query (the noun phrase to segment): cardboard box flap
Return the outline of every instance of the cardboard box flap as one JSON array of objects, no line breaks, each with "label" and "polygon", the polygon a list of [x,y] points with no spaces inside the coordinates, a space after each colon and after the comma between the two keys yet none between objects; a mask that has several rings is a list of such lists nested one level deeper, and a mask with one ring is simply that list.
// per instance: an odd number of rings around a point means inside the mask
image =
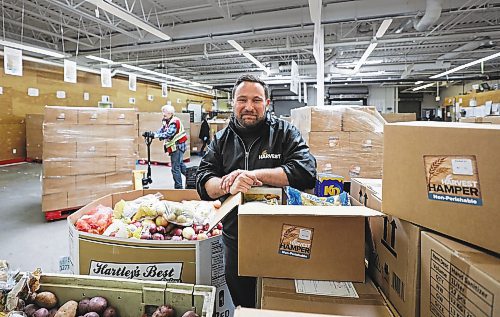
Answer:
[{"label": "cardboard box flap", "polygon": [[281,205],[269,205],[261,203],[247,203],[239,207],[238,212],[239,215],[257,215],[261,214],[266,215],[280,215],[303,216],[323,216],[346,217],[373,217],[384,216],[381,212],[362,206],[303,206]]},{"label": "cardboard box flap", "polygon": [[322,316],[326,317],[330,316],[331,317],[336,317],[339,315],[332,315],[318,314],[306,313],[282,311],[268,310],[264,310],[245,308],[238,306],[235,310],[234,317],[318,317]]},{"label": "cardboard box flap", "polygon": [[[382,200],[382,179],[360,178],[352,178],[351,181],[356,183],[365,188],[375,197],[380,200]],[[355,196],[359,193],[351,193],[351,196]]]},{"label": "cardboard box flap", "polygon": [[214,228],[217,224],[237,206],[242,204],[243,200],[243,196],[240,192],[238,194],[230,196],[226,199],[220,208],[216,210],[215,216],[212,219],[209,224],[209,231]]}]

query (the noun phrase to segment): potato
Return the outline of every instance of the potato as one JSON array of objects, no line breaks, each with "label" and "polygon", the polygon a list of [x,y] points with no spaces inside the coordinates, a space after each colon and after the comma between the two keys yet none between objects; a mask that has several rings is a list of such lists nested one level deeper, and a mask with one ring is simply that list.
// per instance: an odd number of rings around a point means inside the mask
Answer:
[{"label": "potato", "polygon": [[193,311],[189,311],[185,312],[182,316],[183,317],[198,317],[200,316]]},{"label": "potato", "polygon": [[42,292],[37,294],[35,300],[35,304],[40,307],[50,309],[56,306],[58,301],[56,295],[50,292]]},{"label": "potato", "polygon": [[49,311],[45,308],[41,308],[37,310],[36,310],[33,315],[33,317],[48,317],[49,315]]},{"label": "potato", "polygon": [[36,298],[37,294],[38,293],[34,292],[32,293],[31,293],[27,296],[26,300],[28,304],[34,303]]},{"label": "potato", "polygon": [[78,307],[78,303],[76,301],[70,300],[60,307],[56,313],[54,317],[76,317],[77,309]]},{"label": "potato", "polygon": [[94,297],[90,300],[89,305],[90,310],[91,312],[95,312],[99,314],[101,314],[104,312],[108,305],[107,301],[105,298],[101,297],[97,296],[99,297]]},{"label": "potato", "polygon": [[119,317],[119,315],[115,308],[111,306],[110,306],[106,308],[106,309],[102,315],[102,317]]},{"label": "potato", "polygon": [[24,309],[24,311],[27,316],[28,317],[32,317],[35,312],[35,311],[39,309],[35,304],[28,304]]},{"label": "potato", "polygon": [[90,302],[90,298],[86,298],[88,297],[84,298],[78,303],[78,307],[77,310],[78,314],[82,316],[89,312],[90,310],[89,304]]},{"label": "potato", "polygon": [[90,312],[86,313],[83,317],[99,317],[99,314],[95,312]]},{"label": "potato", "polygon": [[165,305],[157,308],[153,314],[152,317],[173,317],[175,316],[175,312],[171,305]]}]

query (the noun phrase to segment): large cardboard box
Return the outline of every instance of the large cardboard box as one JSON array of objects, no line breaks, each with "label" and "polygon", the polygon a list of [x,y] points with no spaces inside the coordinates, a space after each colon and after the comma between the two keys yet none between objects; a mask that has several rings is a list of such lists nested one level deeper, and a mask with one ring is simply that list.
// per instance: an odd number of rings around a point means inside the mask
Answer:
[{"label": "large cardboard box", "polygon": [[137,111],[136,109],[128,108],[112,108],[110,109],[106,109],[107,115],[107,124],[118,125],[132,125],[136,124],[137,120]]},{"label": "large cardboard box", "polygon": [[[369,219],[373,252],[369,261],[369,271],[372,278],[396,309],[402,317],[419,316],[420,282],[420,238],[421,228],[409,222],[390,216],[384,217],[374,217]],[[382,204],[382,179],[370,179],[352,178],[351,183],[351,195],[361,203],[368,207],[380,211]]]},{"label": "large cardboard box", "polygon": [[54,210],[59,210],[68,208],[68,193],[66,192],[59,192],[57,193],[45,194],[45,192],[42,196],[42,212]]},{"label": "large cardboard box", "polygon": [[500,268],[500,259],[460,243],[432,233],[422,232],[421,261],[421,303],[420,316],[425,317],[471,316],[492,317],[500,316]]},{"label": "large cardboard box", "polygon": [[83,109],[78,109],[78,124],[107,124],[108,122],[108,115],[109,109],[97,108],[87,108]]},{"label": "large cardboard box", "polygon": [[364,239],[365,217],[382,216],[380,212],[361,206],[335,206],[331,207],[311,206],[288,206],[257,204],[243,204],[238,211],[239,232],[238,247],[238,269],[239,275],[248,276],[346,281],[364,281],[365,277],[364,255],[365,249]]},{"label": "large cardboard box", "polygon": [[44,118],[43,114],[27,114],[25,119],[26,125],[26,157],[29,159],[42,160],[43,150],[43,122]]},{"label": "large cardboard box", "polygon": [[383,127],[386,122],[374,106],[357,106],[355,107],[345,107],[342,114],[342,130],[350,132],[370,132],[383,133]]},{"label": "large cardboard box", "polygon": [[77,124],[78,122],[78,108],[74,107],[46,107],[44,114],[44,123],[56,123]]},{"label": "large cardboard box", "polygon": [[385,145],[384,160],[383,212],[493,251],[500,254],[500,232],[493,224],[500,223],[500,195],[498,195],[498,181],[500,174],[500,126],[465,123],[431,122],[407,122],[386,125],[384,140]]},{"label": "large cardboard box", "polygon": [[332,315],[304,313],[299,313],[286,311],[266,310],[246,308],[239,306],[235,310],[234,317],[340,317],[337,315]]},{"label": "large cardboard box", "polygon": [[382,114],[382,117],[389,123],[399,122],[416,121],[416,113],[384,113],[386,114]]},{"label": "large cardboard box", "polygon": [[70,140],[65,142],[49,142],[45,141],[43,148],[43,159],[64,158],[76,158],[77,152],[77,143]]},{"label": "large cardboard box", "polygon": [[48,194],[59,193],[63,192],[72,191],[76,189],[76,176],[44,176],[43,179],[42,186],[43,186],[42,190],[44,194]]},{"label": "large cardboard box", "polygon": [[296,108],[291,110],[291,121],[302,133],[307,132],[319,132],[342,131],[342,113],[338,111],[332,106],[324,106],[322,107],[306,107]]},{"label": "large cardboard box", "polygon": [[[315,295],[313,289],[309,290],[299,281],[287,279],[280,279],[262,278],[261,308],[271,310],[280,310],[297,312],[340,315],[345,316],[376,317],[388,317],[392,316],[391,312],[383,298],[369,278],[365,283],[347,283],[342,286],[349,290],[350,296],[352,296],[352,289],[354,289],[359,298],[352,297],[343,297],[319,295]],[[307,292],[312,291],[311,294],[302,294],[297,291],[303,291]],[[338,284],[329,288],[336,288]],[[321,292],[318,287],[317,292]],[[304,283],[311,283],[307,281]]]},{"label": "large cardboard box", "polygon": [[[77,220],[83,215],[100,204],[112,207],[120,200],[133,200],[144,195],[160,193],[168,200],[172,201],[193,200],[198,200],[199,196],[195,190],[168,190],[157,189],[153,190],[138,190],[112,193],[95,200],[68,217],[70,252],[74,273],[79,274],[106,277],[112,277],[173,282],[193,283],[216,286],[217,290],[215,303],[217,316],[231,316],[234,308],[226,283],[224,273],[224,254],[221,236],[214,237],[200,241],[168,241],[127,239],[104,236],[77,231],[74,225]],[[226,200],[219,212],[224,214],[242,202],[242,195],[236,195]],[[125,275],[133,273],[134,277]]]}]

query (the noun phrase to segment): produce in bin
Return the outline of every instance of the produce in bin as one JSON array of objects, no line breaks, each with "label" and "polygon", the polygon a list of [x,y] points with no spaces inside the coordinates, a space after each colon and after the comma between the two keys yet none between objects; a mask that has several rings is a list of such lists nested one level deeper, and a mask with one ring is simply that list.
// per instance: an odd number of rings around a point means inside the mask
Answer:
[{"label": "produce in bin", "polygon": [[[8,295],[7,305],[8,317],[119,317],[120,315],[117,309],[110,305],[107,299],[101,296],[97,296],[90,298],[86,298],[69,300],[62,304],[57,298],[57,294],[47,291],[38,292],[40,289],[40,280],[41,272],[39,269],[32,273],[28,273],[26,277],[22,279]],[[152,313],[145,312],[141,317],[199,317],[195,307],[185,312],[178,311],[168,303],[160,306],[147,306]]]},{"label": "produce in bin", "polygon": [[163,194],[157,193],[143,196],[131,201],[120,200],[113,208],[99,205],[76,221],[75,226],[77,230],[85,232],[120,238],[131,238],[149,240],[168,240],[177,241],[200,240],[221,234],[222,224],[220,223],[208,232],[210,220],[215,216],[215,210],[221,206],[221,201],[189,201],[175,202],[162,199]]}]

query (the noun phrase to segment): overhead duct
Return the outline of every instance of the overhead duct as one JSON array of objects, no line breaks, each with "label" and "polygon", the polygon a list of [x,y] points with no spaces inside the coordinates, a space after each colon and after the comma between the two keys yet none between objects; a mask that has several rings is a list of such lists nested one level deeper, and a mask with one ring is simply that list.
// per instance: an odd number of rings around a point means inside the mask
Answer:
[{"label": "overhead duct", "polygon": [[461,54],[461,52],[467,52],[472,51],[481,47],[491,47],[495,45],[493,41],[489,40],[489,38],[483,38],[483,39],[468,43],[454,50],[453,51],[440,56],[436,59],[441,60],[450,60]]},{"label": "overhead duct", "polygon": [[437,22],[441,15],[442,7],[442,0],[427,0],[426,5],[426,9],[423,17],[419,21],[415,20],[414,25],[415,30],[422,32],[428,29]]}]

